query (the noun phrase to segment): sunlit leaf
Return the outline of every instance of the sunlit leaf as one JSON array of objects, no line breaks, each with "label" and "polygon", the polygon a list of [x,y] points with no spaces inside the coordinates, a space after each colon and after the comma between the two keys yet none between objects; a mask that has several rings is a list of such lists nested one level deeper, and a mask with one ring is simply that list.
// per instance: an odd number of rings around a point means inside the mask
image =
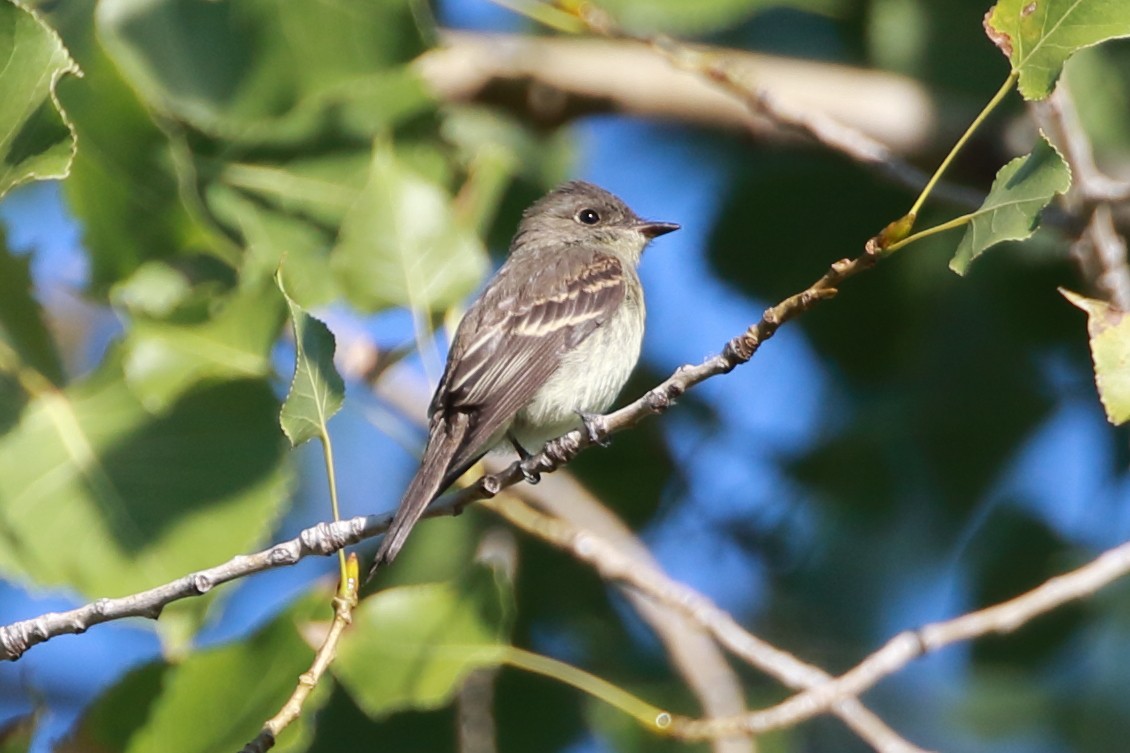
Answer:
[{"label": "sunlit leaf", "polygon": [[390,588],[364,600],[354,614],[353,628],[343,637],[333,671],[359,706],[370,716],[380,716],[402,708],[436,708],[448,702],[470,670],[499,664],[506,650],[504,640],[510,626],[512,606],[510,590],[491,569],[476,566],[460,581]]},{"label": "sunlit leaf", "polygon": [[75,136],[66,115],[55,99],[55,85],[65,74],[77,74],[79,70],[56,33],[47,26],[31,11],[8,0],[0,0],[0,197],[18,183],[38,179],[63,178],[68,174],[75,149]]},{"label": "sunlit leaf", "polygon": [[[202,3],[191,0],[108,0],[99,3],[96,20],[107,50],[151,107],[212,134],[239,141],[290,141],[306,139],[323,128],[329,119],[369,137],[430,103],[423,87],[406,64],[425,50],[423,35],[409,0],[398,0],[342,5],[301,1],[255,0],[239,3]],[[200,40],[207,40],[205,55]]]},{"label": "sunlit leaf", "polygon": [[90,596],[126,593],[159,584],[220,561],[263,541],[286,499],[288,474],[277,423],[278,403],[265,380],[229,381],[191,391],[156,419],[126,386],[120,369],[111,358],[97,373],[62,390],[36,395],[24,409],[17,424],[0,439],[0,533],[6,545],[0,548],[0,573],[11,580],[40,585],[66,585]]},{"label": "sunlit leaf", "polygon": [[374,149],[368,183],[345,218],[334,254],[333,263],[341,287],[352,303],[363,309],[372,311],[395,306],[404,306],[425,311],[441,311],[462,299],[476,288],[487,269],[487,257],[481,241],[466,221],[456,217],[449,197],[441,187],[426,180],[397,159],[389,145],[378,143]]},{"label": "sunlit leaf", "polygon": [[1001,0],[992,9],[986,18],[985,26],[990,38],[1009,59],[1013,69],[1019,74],[1019,90],[1026,99],[1038,100],[1050,95],[1067,59],[1080,49],[1114,38],[1130,36],[1130,5],[1122,0]]},{"label": "sunlit leaf", "polygon": [[[176,665],[154,662],[132,671],[110,688],[88,709],[72,734],[77,749],[146,753],[207,753],[239,750],[257,735],[263,723],[276,713],[293,690],[301,673],[308,668],[313,655],[295,631],[293,610],[289,610],[250,638],[221,647],[195,652]],[[327,678],[326,684],[315,691],[304,706],[300,718],[279,737],[283,746],[312,734],[313,714],[326,702],[331,681]]]},{"label": "sunlit leaf", "polygon": [[1061,289],[1061,293],[1072,303],[1088,315],[1088,332],[1098,391],[1109,421],[1119,426],[1130,420],[1130,314],[1116,310],[1105,302],[1089,298]]},{"label": "sunlit leaf", "polygon": [[297,446],[313,438],[326,435],[328,421],[340,408],[344,399],[344,383],[333,362],[335,346],[334,336],[323,322],[307,313],[287,295],[283,289],[295,335],[296,362],[292,382],[280,414],[280,423],[292,446]]},{"label": "sunlit leaf", "polygon": [[1056,194],[1064,193],[1071,185],[1070,170],[1055,148],[1042,138],[1030,154],[1012,160],[998,172],[988,195],[979,209],[974,212],[949,268],[963,275],[973,260],[990,247],[1003,241],[1027,239],[1038,227],[1039,215]]},{"label": "sunlit leaf", "polygon": [[178,169],[187,169],[187,165],[119,72],[90,39],[82,57],[84,76],[81,81],[64,80],[58,92],[72,119],[81,145],[68,180],[63,185],[71,210],[82,223],[83,243],[90,259],[92,287],[100,291],[128,277],[146,261],[172,258],[182,254],[210,254],[233,261],[233,249],[184,202]]},{"label": "sunlit leaf", "polygon": [[232,294],[219,312],[205,322],[185,323],[139,317],[133,321],[123,344],[123,366],[128,383],[147,408],[154,411],[164,410],[184,392],[207,380],[262,377],[271,372],[270,350],[278,334],[284,313],[283,298],[273,286],[263,282]]}]

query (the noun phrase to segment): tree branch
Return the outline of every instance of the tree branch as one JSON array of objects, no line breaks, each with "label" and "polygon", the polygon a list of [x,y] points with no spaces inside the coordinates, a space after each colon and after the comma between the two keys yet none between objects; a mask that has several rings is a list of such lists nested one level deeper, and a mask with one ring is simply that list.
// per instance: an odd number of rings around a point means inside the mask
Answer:
[{"label": "tree branch", "polygon": [[[633,589],[623,589],[626,598],[663,645],[672,666],[699,702],[703,715],[708,717],[733,716],[745,711],[745,695],[740,679],[730,666],[714,638],[673,608],[645,597]],[[659,567],[645,545],[613,512],[582,485],[566,468],[560,472],[544,476],[538,485],[520,484],[511,487],[511,494],[595,533],[615,545],[622,554],[633,559],[642,567]],[[368,383],[381,400],[389,404],[407,420],[423,425],[423,417],[430,398],[417,379],[402,379],[382,367],[382,355],[370,339],[362,337],[338,339],[343,373]],[[737,737],[711,740],[714,753],[754,753],[753,740]],[[482,461],[488,472],[503,471],[507,464],[500,455],[488,455]]]},{"label": "tree branch", "polygon": [[[377,516],[362,516],[335,523],[320,523],[303,531],[295,538],[250,555],[239,555],[217,566],[186,575],[169,583],[124,597],[100,599],[72,610],[49,613],[0,627],[0,660],[14,661],[32,647],[59,635],[83,633],[95,625],[130,617],[158,618],[165,605],[179,600],[203,595],[221,584],[273,568],[291,565],[310,555],[328,556],[342,548],[386,530],[391,520],[391,514]],[[442,508],[435,510],[435,516],[449,511]]]},{"label": "tree branch", "polygon": [[1071,170],[1072,188],[1064,199],[1077,223],[1084,226],[1071,248],[1071,254],[1078,264],[1082,273],[1102,299],[1121,311],[1130,311],[1130,266],[1128,262],[1126,240],[1117,227],[1112,207],[1130,198],[1130,182],[1113,179],[1102,172],[1095,163],[1092,146],[1076,110],[1067,82],[1061,79],[1050,98],[1032,105],[1032,116],[1061,151]]},{"label": "tree branch", "polygon": [[358,560],[356,554],[351,554],[343,570],[343,579],[333,600],[334,618],[319,647],[309,670],[301,675],[295,689],[276,715],[265,723],[259,735],[242,749],[241,753],[262,753],[274,747],[279,733],[298,718],[306,701],[336,656],[337,648],[346,628],[352,623],[352,613],[358,602],[358,591],[360,584]]},{"label": "tree branch", "polygon": [[[686,390],[711,377],[728,372],[749,360],[763,342],[773,335],[780,325],[833,295],[841,282],[877,263],[878,257],[868,251],[855,259],[838,261],[813,285],[765,311],[761,320],[726,345],[722,352],[697,365],[680,367],[673,375],[627,407],[593,420],[593,436],[577,429],[549,442],[540,452],[497,473],[484,475],[473,485],[434,502],[424,514],[428,517],[457,514],[469,503],[496,495],[499,491],[523,480],[531,472],[548,473],[566,464],[587,447],[639,422],[647,415],[664,412]],[[156,619],[167,603],[204,594],[217,585],[270,568],[294,564],[308,555],[326,555],[387,530],[392,514],[357,517],[335,523],[321,523],[305,530],[297,537],[251,555],[239,555],[220,565],[188,575],[164,585],[124,597],[100,600],[72,610],[49,613],[0,628],[0,660],[15,660],[33,646],[61,634],[79,634],[97,624],[133,616]]]},{"label": "tree branch", "polygon": [[836,679],[801,693],[772,708],[749,715],[743,725],[760,729],[771,720],[775,727],[794,724],[836,707],[845,699],[854,698],[917,658],[954,643],[974,639],[992,633],[1010,633],[1036,617],[1064,604],[1091,594],[1130,572],[1130,541],[1105,552],[1089,563],[1071,572],[1052,578],[1028,592],[1011,600],[943,622],[929,624],[919,629],[898,634],[854,668]]},{"label": "tree branch", "polygon": [[[441,100],[461,102],[475,101],[500,107],[542,127],[555,127],[580,116],[608,112],[751,132],[755,138],[777,140],[788,137],[796,129],[788,120],[776,117],[771,109],[758,113],[691,67],[675,66],[635,40],[556,37],[445,31],[440,46],[423,54],[415,63],[416,70]],[[826,117],[855,133],[873,149],[902,155],[922,153],[936,140],[937,107],[924,87],[911,79],[893,74],[838,65],[703,46],[693,48],[694,54],[722,62],[757,82],[760,89],[816,117]]]},{"label": "tree branch", "polygon": [[[622,584],[659,603],[675,610],[706,630],[723,646],[746,662],[794,689],[822,687],[833,680],[831,675],[754,636],[705,596],[682,584],[672,580],[656,567],[643,566],[610,542],[564,520],[541,513],[509,494],[487,503],[490,508],[518,527],[570,553],[579,560],[593,567],[604,579]],[[906,741],[854,698],[843,698],[831,710],[853,730],[880,753],[922,753],[921,749]],[[778,724],[764,724],[754,728],[738,723],[759,716],[757,712],[719,719],[695,720],[675,717],[668,731],[673,736],[689,740],[707,740],[747,734],[758,734],[780,728]]]}]

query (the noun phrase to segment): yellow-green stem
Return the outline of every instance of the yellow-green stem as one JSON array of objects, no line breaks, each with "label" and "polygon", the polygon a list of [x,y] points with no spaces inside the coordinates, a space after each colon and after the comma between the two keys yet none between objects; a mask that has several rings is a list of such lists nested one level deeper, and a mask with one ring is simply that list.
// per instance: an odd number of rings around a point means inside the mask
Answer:
[{"label": "yellow-green stem", "polygon": [[970,213],[952,219],[948,221],[913,234],[883,249],[882,254],[885,257],[906,246],[914,242],[936,234],[957,228],[969,223],[975,217],[976,213]]},{"label": "yellow-green stem", "polygon": [[[916,217],[939,180],[974,132],[1011,90],[1017,79],[1017,71],[1012,71],[998,91],[978,115],[954,145],[926,185],[908,213]],[[905,245],[905,241],[895,245]]]},{"label": "yellow-green stem", "polygon": [[603,701],[631,716],[654,732],[664,733],[673,719],[669,713],[648,703],[617,686],[580,669],[556,660],[508,645],[502,658],[508,665],[556,679]]},{"label": "yellow-green stem", "polygon": [[[340,516],[332,443],[328,432],[323,424],[320,438],[323,450],[323,454],[327,477],[333,520],[338,523]],[[340,574],[340,589],[346,589],[349,578],[347,569],[346,556],[343,550],[339,550],[338,554]]]}]

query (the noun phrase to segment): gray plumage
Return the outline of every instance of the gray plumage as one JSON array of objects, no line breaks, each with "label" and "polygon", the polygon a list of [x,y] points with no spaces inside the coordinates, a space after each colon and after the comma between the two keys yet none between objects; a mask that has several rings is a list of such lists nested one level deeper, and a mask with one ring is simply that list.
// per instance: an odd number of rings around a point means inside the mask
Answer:
[{"label": "gray plumage", "polygon": [[677,224],[643,221],[615,195],[589,183],[574,180],[555,189],[526,210],[510,248],[509,257],[464,316],[456,332],[442,376],[429,409],[429,434],[421,465],[405,493],[377,553],[372,570],[392,560],[428,504],[496,444],[509,435],[527,450],[539,450],[543,442],[581,425],[580,414],[606,411],[625,383],[638,358],[644,329],[644,299],[636,269],[643,249],[652,238],[679,228]]}]

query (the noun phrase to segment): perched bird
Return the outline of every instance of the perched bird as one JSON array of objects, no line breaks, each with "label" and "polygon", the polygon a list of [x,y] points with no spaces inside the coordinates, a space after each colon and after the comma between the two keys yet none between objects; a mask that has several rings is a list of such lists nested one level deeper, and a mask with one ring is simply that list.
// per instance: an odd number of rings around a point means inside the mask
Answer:
[{"label": "perched bird", "polygon": [[679,229],[677,224],[642,220],[617,196],[587,182],[573,181],[557,187],[526,210],[512,241],[508,258],[466,313],[457,329],[442,375],[429,409],[429,434],[420,467],[407,489],[377,553],[372,571],[393,560],[428,504],[493,447],[507,440],[523,458],[548,440],[581,426],[588,415],[603,412],[615,399],[639,358],[646,310],[636,268],[645,247],[653,238]]}]

